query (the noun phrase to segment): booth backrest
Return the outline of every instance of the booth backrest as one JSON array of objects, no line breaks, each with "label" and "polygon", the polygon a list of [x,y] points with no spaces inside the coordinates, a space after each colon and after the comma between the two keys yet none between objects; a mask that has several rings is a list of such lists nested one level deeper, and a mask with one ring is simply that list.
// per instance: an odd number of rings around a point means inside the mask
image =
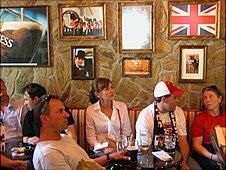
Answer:
[{"label": "booth backrest", "polygon": [[[76,125],[77,137],[77,142],[80,146],[86,150],[87,150],[86,134],[85,130],[86,124],[85,126],[86,113],[86,109],[84,108],[77,108],[75,109],[71,109],[72,114],[75,120]],[[183,109],[184,111],[185,116],[187,125],[187,132],[189,146],[191,149],[191,128],[195,115],[199,114],[201,112],[196,109]],[[131,124],[132,130],[132,132],[135,136],[135,127],[136,121],[140,112],[143,109],[141,108],[129,108],[128,110]]]}]

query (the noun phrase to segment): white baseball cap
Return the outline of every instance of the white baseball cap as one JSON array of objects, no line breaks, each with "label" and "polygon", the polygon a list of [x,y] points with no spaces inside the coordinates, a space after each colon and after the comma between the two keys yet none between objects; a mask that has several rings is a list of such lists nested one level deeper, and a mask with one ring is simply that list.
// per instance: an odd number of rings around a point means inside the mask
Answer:
[{"label": "white baseball cap", "polygon": [[155,86],[154,93],[154,97],[160,97],[171,94],[172,95],[177,97],[182,95],[184,92],[184,90],[176,87],[172,82],[168,81],[161,81]]}]

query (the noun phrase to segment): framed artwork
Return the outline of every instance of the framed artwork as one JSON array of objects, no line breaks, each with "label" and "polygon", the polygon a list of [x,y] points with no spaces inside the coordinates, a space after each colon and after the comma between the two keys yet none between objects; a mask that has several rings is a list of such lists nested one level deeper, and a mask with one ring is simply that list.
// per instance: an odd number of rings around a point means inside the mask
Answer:
[{"label": "framed artwork", "polygon": [[27,6],[25,7],[1,7],[0,10],[1,16],[0,20],[1,38],[1,66],[50,66],[49,28],[48,15],[48,6],[33,6],[31,7]]},{"label": "framed artwork", "polygon": [[179,39],[206,38],[219,38],[219,29],[220,5],[219,1],[205,2],[200,3],[196,2],[192,2],[188,3],[188,2],[169,1],[168,3],[169,9],[169,25],[168,30],[169,34],[169,38],[175,39]]},{"label": "framed artwork", "polygon": [[59,24],[60,38],[65,39],[78,39],[76,40],[82,39],[80,40],[87,39],[105,39],[106,37],[106,11],[105,13],[106,4],[104,3],[95,3],[97,4],[88,5],[82,4],[84,5],[72,5],[60,4],[58,8],[59,8]]},{"label": "framed artwork", "polygon": [[151,75],[151,59],[149,58],[126,58],[124,57],[122,61],[122,75],[125,77],[150,77]]},{"label": "framed artwork", "polygon": [[146,2],[140,3],[141,2],[133,3],[126,2],[124,3],[119,3],[119,20],[118,18],[119,24],[119,48],[120,52],[124,53],[128,52],[133,53],[153,52],[153,4],[149,2],[144,3]]},{"label": "framed artwork", "polygon": [[72,46],[71,49],[72,67],[72,79],[75,80],[81,80],[94,79],[95,77],[95,47],[93,46]]},{"label": "framed artwork", "polygon": [[179,82],[205,82],[206,80],[206,60],[207,46],[203,46],[199,45],[201,46],[180,46],[180,72],[179,70],[180,75]]}]

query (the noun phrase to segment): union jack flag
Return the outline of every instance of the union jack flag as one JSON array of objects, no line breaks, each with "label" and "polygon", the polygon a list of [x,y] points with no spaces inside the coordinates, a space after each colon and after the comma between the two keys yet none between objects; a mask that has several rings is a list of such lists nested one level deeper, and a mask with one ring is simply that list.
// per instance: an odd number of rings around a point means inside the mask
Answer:
[{"label": "union jack flag", "polygon": [[216,26],[217,20],[217,5],[216,3],[214,4],[191,4],[187,5],[187,4],[172,5],[171,27],[171,35],[180,36],[186,35],[191,36],[216,36],[217,28],[217,24]]}]

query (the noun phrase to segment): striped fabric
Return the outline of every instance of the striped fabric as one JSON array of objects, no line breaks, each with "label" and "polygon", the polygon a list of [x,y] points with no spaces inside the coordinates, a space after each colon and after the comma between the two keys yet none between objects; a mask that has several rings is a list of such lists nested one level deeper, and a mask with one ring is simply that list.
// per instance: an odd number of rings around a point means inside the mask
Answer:
[{"label": "striped fabric", "polygon": [[185,116],[186,120],[187,132],[187,137],[190,150],[192,150],[192,138],[191,129],[194,119],[197,114],[201,113],[201,111],[199,111],[196,109],[183,109],[184,111]]},{"label": "striped fabric", "polygon": [[77,141],[78,145],[79,145],[84,149],[86,149],[86,142],[85,138],[86,140],[85,124],[85,108],[80,108],[76,109],[71,109],[72,115],[75,121],[76,130],[77,136]]}]

